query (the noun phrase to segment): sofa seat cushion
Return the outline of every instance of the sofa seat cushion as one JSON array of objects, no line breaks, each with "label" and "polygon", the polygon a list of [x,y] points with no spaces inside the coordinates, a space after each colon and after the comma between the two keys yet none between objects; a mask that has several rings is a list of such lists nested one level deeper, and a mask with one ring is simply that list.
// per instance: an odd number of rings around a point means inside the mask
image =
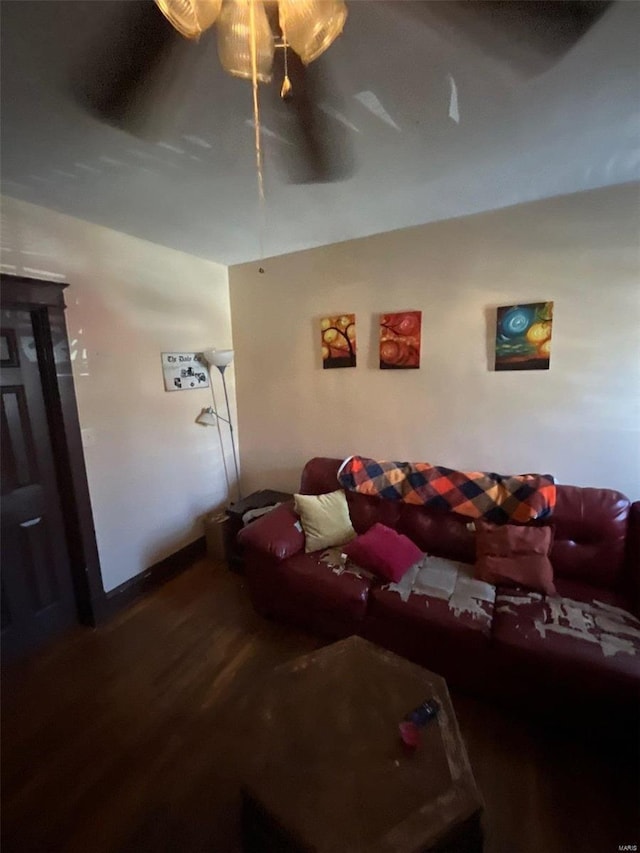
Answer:
[{"label": "sofa seat cushion", "polygon": [[356,631],[356,624],[364,618],[369,592],[372,582],[364,572],[333,566],[322,560],[322,551],[310,554],[300,553],[280,563],[268,572],[269,598],[269,610],[272,614],[328,635],[348,634]]},{"label": "sofa seat cushion", "polygon": [[493,608],[494,587],[472,579],[472,566],[433,557],[426,557],[421,567],[410,569],[400,583],[372,587],[369,597],[369,605],[362,632],[365,637],[443,676],[451,686],[474,691],[486,690],[491,678],[491,644],[490,631]]},{"label": "sofa seat cushion", "polygon": [[495,586],[473,579],[473,566],[427,555],[422,561],[408,571],[399,583],[393,583],[371,590],[370,607],[372,613],[385,612],[391,618],[398,619],[401,625],[410,620],[416,623],[424,623],[446,631],[469,632],[475,637],[490,634],[495,594]]},{"label": "sofa seat cushion", "polygon": [[[591,602],[595,600],[625,610],[630,610],[628,597],[616,591],[599,587],[595,588],[592,584],[576,579],[555,578],[556,594],[562,598],[572,599],[582,602]],[[505,589],[500,591],[508,591]]]},{"label": "sofa seat cushion", "polygon": [[523,589],[498,588],[492,632],[494,641],[511,661],[522,661],[521,678],[534,674],[536,667],[561,686],[582,686],[588,691],[594,689],[603,693],[616,685],[631,688],[640,684],[640,621],[628,611],[602,600],[601,589],[582,586],[583,600],[565,597],[548,597]]}]

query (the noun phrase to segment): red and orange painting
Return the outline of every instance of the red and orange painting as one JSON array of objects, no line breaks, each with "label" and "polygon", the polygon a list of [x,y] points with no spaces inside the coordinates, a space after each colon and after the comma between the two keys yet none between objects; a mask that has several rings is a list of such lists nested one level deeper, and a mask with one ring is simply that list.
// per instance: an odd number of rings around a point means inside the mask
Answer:
[{"label": "red and orange painting", "polygon": [[421,311],[406,311],[399,313],[381,314],[380,319],[380,342],[379,363],[380,369],[418,369],[420,365],[421,331]]},{"label": "red and orange painting", "polygon": [[322,317],[321,322],[322,356],[324,369],[351,367],[356,367],[356,335],[355,314],[344,314]]}]

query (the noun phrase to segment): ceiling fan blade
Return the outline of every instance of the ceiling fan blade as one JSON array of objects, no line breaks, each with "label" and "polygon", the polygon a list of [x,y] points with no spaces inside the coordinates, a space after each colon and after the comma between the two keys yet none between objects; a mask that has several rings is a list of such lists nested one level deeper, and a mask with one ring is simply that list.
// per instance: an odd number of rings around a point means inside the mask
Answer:
[{"label": "ceiling fan blade", "polygon": [[326,66],[320,60],[307,67],[293,51],[288,51],[288,75],[291,82],[291,95],[283,100],[279,94],[284,75],[284,50],[277,49],[273,69],[274,82],[265,92],[263,114],[264,124],[287,142],[280,150],[279,161],[290,183],[326,183],[344,180],[351,176],[354,170],[354,157],[347,129],[322,107],[331,103],[332,93],[325,83]]},{"label": "ceiling fan blade", "polygon": [[401,13],[420,19],[426,27],[442,29],[443,33],[453,39],[465,38],[483,53],[506,65],[520,77],[529,77],[545,72],[570,51],[612,4],[612,0],[451,0],[447,2],[426,3],[409,1],[395,4],[394,8]]},{"label": "ceiling fan blade", "polygon": [[146,135],[152,125],[158,125],[158,107],[162,99],[156,96],[173,69],[185,60],[190,45],[170,24],[152,0],[132,0],[123,4],[113,4],[118,11],[109,30],[102,35],[100,46],[89,59],[73,85],[82,104],[101,120],[126,130]]},{"label": "ceiling fan blade", "polygon": [[[534,3],[521,0],[502,2],[487,0],[487,2],[470,4],[477,14],[483,14],[486,27],[491,25],[494,31],[493,50],[497,57],[516,64],[524,46],[528,46],[538,58],[538,72],[543,71],[562,58],[582,37],[599,18],[610,4],[609,0],[540,0]],[[474,24],[470,19],[469,26]]]}]

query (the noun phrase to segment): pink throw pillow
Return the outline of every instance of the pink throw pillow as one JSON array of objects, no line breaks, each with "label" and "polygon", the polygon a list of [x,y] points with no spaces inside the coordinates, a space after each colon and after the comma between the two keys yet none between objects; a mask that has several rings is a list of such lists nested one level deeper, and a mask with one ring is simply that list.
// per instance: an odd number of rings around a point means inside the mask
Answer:
[{"label": "pink throw pillow", "polygon": [[533,527],[510,524],[494,525],[482,520],[476,520],[476,551],[475,578],[496,585],[500,584],[521,586],[552,596],[557,594],[553,579],[553,568],[548,557],[553,540],[553,530],[552,526]]},{"label": "pink throw pillow", "polygon": [[357,565],[368,570],[386,580],[397,582],[402,578],[408,569],[422,559],[423,553],[409,538],[380,523],[376,523],[365,533],[359,536],[343,548],[343,552]]}]

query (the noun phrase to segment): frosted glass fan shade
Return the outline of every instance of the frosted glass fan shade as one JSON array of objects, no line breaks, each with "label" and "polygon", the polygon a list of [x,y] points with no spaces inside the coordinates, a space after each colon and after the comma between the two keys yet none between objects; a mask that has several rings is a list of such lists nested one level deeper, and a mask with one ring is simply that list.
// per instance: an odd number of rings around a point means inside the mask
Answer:
[{"label": "frosted glass fan shade", "polygon": [[213,348],[202,353],[203,357],[205,358],[209,365],[219,367],[225,367],[233,361],[234,355],[234,350],[231,349],[218,350]]},{"label": "frosted glass fan shade", "polygon": [[206,30],[214,24],[220,12],[222,0],[154,0],[159,8],[172,25],[185,37],[191,39],[197,38]]},{"label": "frosted glass fan shade", "polygon": [[321,55],[342,32],[347,16],[347,9],[343,0],[279,0],[279,17],[281,29],[286,30],[287,41],[306,65]]},{"label": "frosted glass fan shade", "polygon": [[221,63],[226,71],[235,76],[246,79],[252,79],[250,7],[253,2],[255,21],[257,79],[262,82],[269,82],[272,76],[271,72],[274,52],[274,39],[262,0],[225,0],[217,25],[218,35],[218,52]]}]

